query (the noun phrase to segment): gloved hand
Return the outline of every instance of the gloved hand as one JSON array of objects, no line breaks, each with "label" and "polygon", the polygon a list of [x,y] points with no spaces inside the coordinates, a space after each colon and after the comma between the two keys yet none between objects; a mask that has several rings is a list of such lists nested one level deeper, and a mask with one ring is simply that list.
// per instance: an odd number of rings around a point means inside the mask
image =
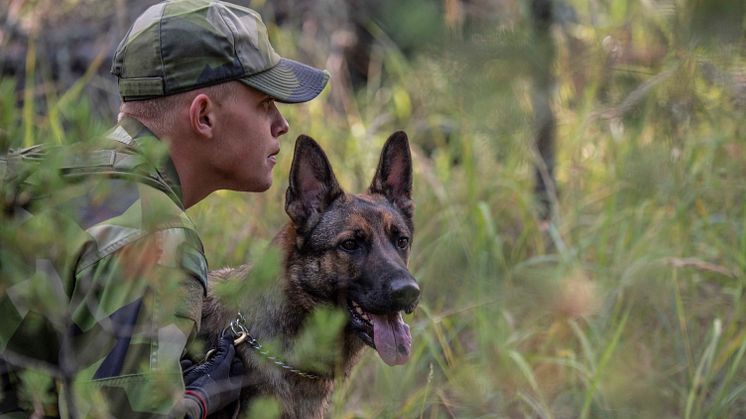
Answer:
[{"label": "gloved hand", "polygon": [[221,409],[230,403],[238,400],[242,386],[242,380],[244,371],[242,361],[236,356],[232,337],[228,334],[224,334],[218,341],[216,350],[208,360],[199,364],[192,365],[183,372],[185,387],[185,396],[187,415],[194,419],[201,419]]}]

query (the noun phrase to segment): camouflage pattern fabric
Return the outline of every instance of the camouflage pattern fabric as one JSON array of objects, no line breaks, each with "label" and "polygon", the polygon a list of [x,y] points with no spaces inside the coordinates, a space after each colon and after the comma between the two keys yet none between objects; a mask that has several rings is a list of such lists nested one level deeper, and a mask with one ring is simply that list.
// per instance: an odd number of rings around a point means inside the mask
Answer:
[{"label": "camouflage pattern fabric", "polygon": [[[179,361],[199,327],[202,299],[206,289],[207,265],[200,239],[183,208],[178,177],[164,147],[144,126],[132,119],[125,119],[107,136],[113,148],[69,155],[60,149],[27,151],[26,160],[41,159],[40,169],[23,181],[28,190],[51,181],[42,168],[56,165],[62,169],[64,184],[39,200],[32,199],[3,218],[0,293],[0,341],[2,366],[11,371],[3,376],[4,397],[0,403],[0,412],[21,409],[14,414],[28,417],[32,413],[66,417],[139,417],[178,416],[184,389]],[[12,177],[13,158],[1,164],[6,180]]]},{"label": "camouflage pattern fabric", "polygon": [[234,80],[238,80],[271,96],[281,102],[292,103],[308,101],[321,93],[329,78],[329,73],[280,56],[273,49],[268,38],[267,29],[258,13],[248,8],[218,1],[194,0],[162,2],[147,9],[135,22],[116,50],[111,72],[119,78],[119,92],[125,101],[149,99]]}]

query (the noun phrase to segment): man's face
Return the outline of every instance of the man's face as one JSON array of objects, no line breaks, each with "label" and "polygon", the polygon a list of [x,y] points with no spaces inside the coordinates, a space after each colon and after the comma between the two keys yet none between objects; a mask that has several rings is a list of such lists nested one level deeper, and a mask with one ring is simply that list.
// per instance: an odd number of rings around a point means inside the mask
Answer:
[{"label": "man's face", "polygon": [[213,163],[218,173],[223,179],[227,189],[243,191],[260,192],[267,190],[272,185],[272,170],[276,162],[276,157],[280,150],[279,137],[288,131],[288,124],[278,109],[272,97],[235,81],[232,85],[236,90],[233,98],[229,98],[218,104],[215,132],[217,149]]}]

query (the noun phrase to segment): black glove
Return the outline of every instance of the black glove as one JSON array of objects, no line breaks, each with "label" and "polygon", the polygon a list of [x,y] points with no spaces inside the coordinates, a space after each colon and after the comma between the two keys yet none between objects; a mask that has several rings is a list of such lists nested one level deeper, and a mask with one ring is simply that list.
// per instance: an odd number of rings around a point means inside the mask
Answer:
[{"label": "black glove", "polygon": [[[183,373],[185,388],[185,399],[190,402],[189,415],[194,419],[203,418],[221,409],[230,403],[238,400],[242,386],[242,379],[245,372],[240,358],[236,357],[232,338],[229,334],[225,334],[218,341],[216,350],[208,360],[202,363],[190,366]],[[200,412],[196,411],[195,407],[199,407]]]}]

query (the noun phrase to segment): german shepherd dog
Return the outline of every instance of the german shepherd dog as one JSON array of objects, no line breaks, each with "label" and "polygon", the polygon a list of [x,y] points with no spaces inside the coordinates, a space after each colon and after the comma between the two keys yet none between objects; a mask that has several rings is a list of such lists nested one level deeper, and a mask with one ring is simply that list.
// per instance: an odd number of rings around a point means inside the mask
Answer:
[{"label": "german shepherd dog", "polygon": [[[412,165],[408,141],[405,132],[396,132],[387,141],[382,151],[375,175],[367,192],[362,194],[347,194],[340,187],[324,152],[314,140],[306,136],[297,138],[286,197],[285,210],[291,220],[273,241],[283,253],[283,276],[269,291],[248,297],[240,306],[248,333],[259,342],[277,342],[281,347],[280,354],[290,352],[305,323],[316,309],[332,307],[344,311],[347,320],[337,341],[339,357],[328,371],[315,371],[316,377],[301,375],[275,365],[249,344],[235,346],[247,371],[241,398],[241,410],[245,409],[255,395],[273,396],[280,404],[285,418],[323,418],[337,376],[347,377],[365,345],[375,349],[384,362],[390,365],[404,364],[410,358],[412,340],[409,327],[402,319],[402,312],[412,313],[418,302],[421,290],[407,267],[413,232]],[[204,301],[201,329],[210,336],[202,336],[214,344],[220,332],[236,317],[236,311],[227,309],[212,293]],[[210,273],[211,283],[229,280],[241,280],[251,273],[247,265],[236,269],[224,269]]]}]

